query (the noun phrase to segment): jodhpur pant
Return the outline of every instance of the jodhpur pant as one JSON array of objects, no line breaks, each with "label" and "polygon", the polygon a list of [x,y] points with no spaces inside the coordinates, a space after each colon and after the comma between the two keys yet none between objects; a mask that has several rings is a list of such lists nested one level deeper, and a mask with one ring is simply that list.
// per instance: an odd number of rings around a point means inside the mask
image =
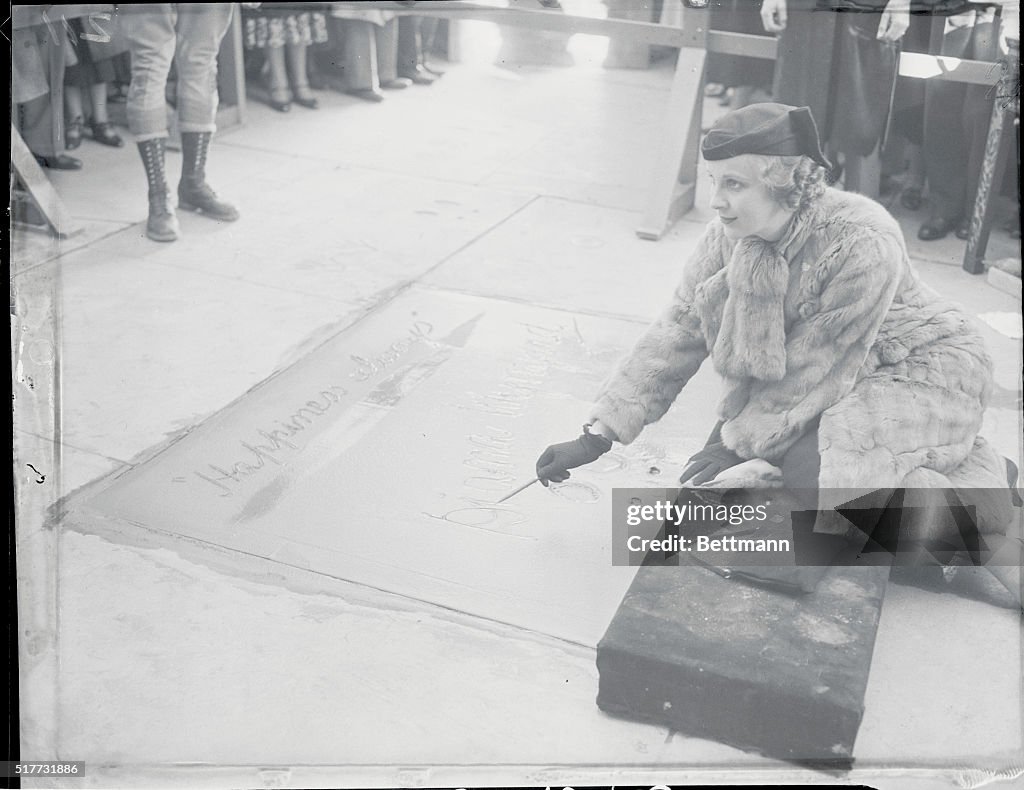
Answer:
[{"label": "jodhpur pant", "polygon": [[231,3],[179,3],[175,4],[127,4],[120,6],[119,17],[122,32],[129,41],[131,57],[131,81],[127,105],[128,126],[138,142],[168,136],[165,92],[172,59],[177,69],[177,110],[181,132],[214,132],[217,104],[217,56],[221,42],[230,24],[232,8]]}]

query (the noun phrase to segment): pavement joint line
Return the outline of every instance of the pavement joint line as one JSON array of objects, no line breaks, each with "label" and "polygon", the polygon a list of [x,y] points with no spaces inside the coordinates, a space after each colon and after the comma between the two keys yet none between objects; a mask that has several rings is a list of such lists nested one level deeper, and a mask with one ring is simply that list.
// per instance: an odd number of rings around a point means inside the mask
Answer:
[{"label": "pavement joint line", "polygon": [[555,311],[590,317],[623,321],[647,327],[656,317],[646,318],[631,315],[589,310],[543,303],[521,297],[482,293],[431,283],[415,283],[418,287],[440,292],[446,292],[453,293],[501,302],[525,305]]},{"label": "pavement joint line", "polygon": [[499,228],[524,211],[544,196],[533,194],[530,198],[512,211],[475,235],[453,251],[445,255],[436,263],[424,271],[410,283],[419,281],[430,275],[440,267],[471,246]]},{"label": "pavement joint line", "polygon": [[15,427],[16,432],[28,436],[80,453],[92,456],[127,466],[131,466],[131,462],[101,453],[64,441],[58,441],[52,437],[43,436],[35,431],[17,427]]},{"label": "pavement joint line", "polygon": [[[88,240],[82,240],[82,244],[66,251],[61,249],[64,243],[58,238],[52,239],[53,244],[58,248],[58,252],[51,256],[30,265],[11,275],[12,279],[46,264],[54,263],[66,255],[70,255],[112,237],[141,223],[137,221],[126,224],[121,221],[116,221],[122,226],[113,228],[94,239]],[[12,252],[11,259],[16,256]]]}]

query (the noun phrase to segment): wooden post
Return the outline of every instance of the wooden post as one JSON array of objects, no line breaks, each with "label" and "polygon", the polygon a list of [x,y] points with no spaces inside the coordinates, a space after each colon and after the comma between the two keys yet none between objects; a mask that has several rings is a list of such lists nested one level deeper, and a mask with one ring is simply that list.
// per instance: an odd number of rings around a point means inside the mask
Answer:
[{"label": "wooden post", "polygon": [[68,237],[83,230],[70,216],[52,185],[40,167],[13,122],[11,128],[11,164],[18,178],[55,233],[59,237]]},{"label": "wooden post", "polygon": [[227,32],[222,40],[218,55],[218,90],[221,100],[218,110],[217,126],[221,127],[244,123],[246,111],[246,91],[244,67],[244,53],[240,9],[236,6]]},{"label": "wooden post", "polygon": [[1019,40],[1009,39],[1009,53],[1002,63],[1001,74],[992,111],[983,160],[971,220],[967,246],[963,262],[963,269],[972,274],[980,274],[985,272],[984,257],[993,221],[994,207],[993,190],[998,188],[998,183],[993,183],[1001,174],[1010,151],[1015,142],[1014,126],[1015,106],[1018,100],[1019,82]]},{"label": "wooden post", "polygon": [[684,5],[683,16],[683,40],[679,51],[662,139],[651,180],[651,186],[642,222],[635,232],[641,238],[657,241],[680,216],[693,207],[695,197],[702,115],[704,76],[707,47],[709,12],[707,8],[696,8]]}]

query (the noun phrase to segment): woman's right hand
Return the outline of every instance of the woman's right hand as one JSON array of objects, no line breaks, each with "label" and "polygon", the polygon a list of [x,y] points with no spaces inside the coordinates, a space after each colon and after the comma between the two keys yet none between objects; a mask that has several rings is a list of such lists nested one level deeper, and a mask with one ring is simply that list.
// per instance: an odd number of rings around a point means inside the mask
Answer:
[{"label": "woman's right hand", "polygon": [[537,461],[536,468],[537,477],[546,488],[550,482],[562,482],[570,477],[569,470],[595,461],[612,448],[612,441],[600,434],[585,430],[581,436],[572,441],[552,445],[545,449]]},{"label": "woman's right hand", "polygon": [[787,21],[787,0],[763,0],[761,11],[761,17],[765,30],[770,33],[779,33],[786,29]]}]

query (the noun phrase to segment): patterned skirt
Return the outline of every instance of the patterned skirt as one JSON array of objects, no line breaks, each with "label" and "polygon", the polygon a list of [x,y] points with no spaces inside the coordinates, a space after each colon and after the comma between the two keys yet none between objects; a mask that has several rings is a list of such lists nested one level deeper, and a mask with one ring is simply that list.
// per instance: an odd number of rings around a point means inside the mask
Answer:
[{"label": "patterned skirt", "polygon": [[328,39],[327,23],[325,14],[318,11],[275,10],[267,7],[268,3],[259,9],[243,12],[243,31],[244,45],[246,49],[280,48],[286,44],[306,46],[325,43]]}]

